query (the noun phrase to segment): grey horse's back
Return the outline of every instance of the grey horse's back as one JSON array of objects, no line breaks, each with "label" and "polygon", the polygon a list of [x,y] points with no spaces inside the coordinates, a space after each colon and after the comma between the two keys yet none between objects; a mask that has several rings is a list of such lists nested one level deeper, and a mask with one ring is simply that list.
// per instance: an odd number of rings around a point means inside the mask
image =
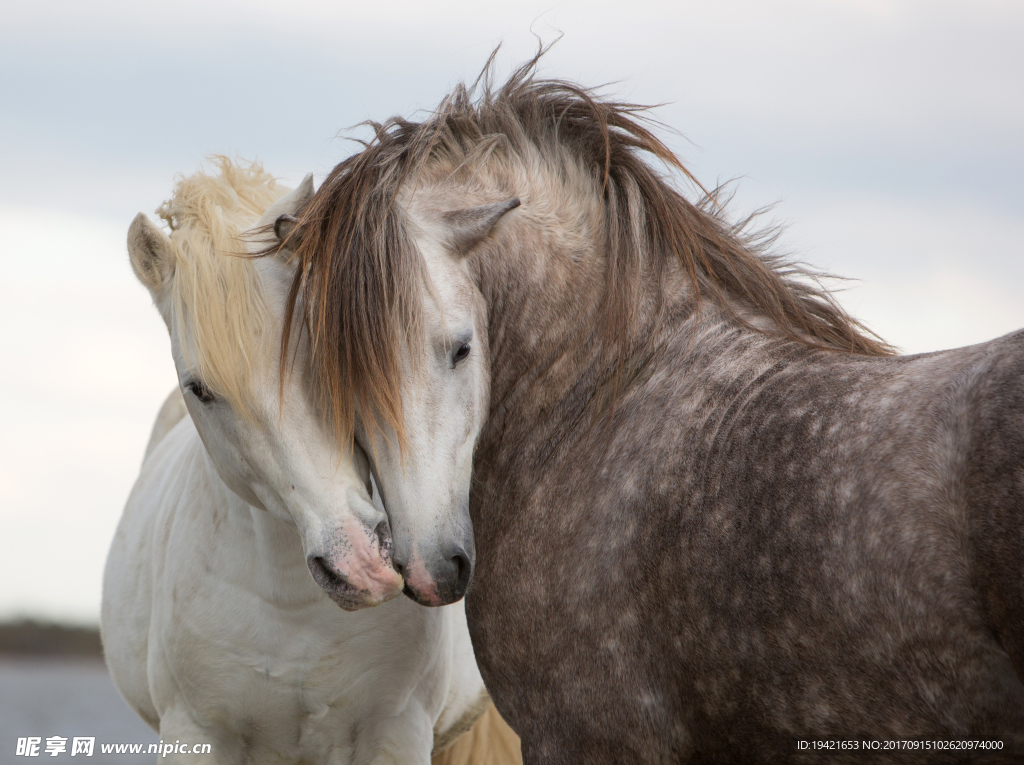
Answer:
[{"label": "grey horse's back", "polygon": [[965,403],[970,416],[969,442],[965,444],[963,492],[970,509],[970,535],[974,549],[971,574],[978,601],[987,623],[1012,663],[1018,677],[1024,679],[1024,330],[983,344],[987,352]]},{"label": "grey horse's back", "polygon": [[[807,351],[749,386],[706,432],[707,473],[695,472],[699,502],[683,498],[693,538],[702,540],[701,553],[691,553],[687,579],[713,572],[696,601],[707,624],[719,625],[721,638],[701,650],[701,631],[692,632],[687,661],[699,683],[692,691],[715,720],[748,727],[750,738],[823,733],[880,737],[1024,735],[1024,692],[1021,656],[1024,529],[1024,332],[976,346],[921,356],[870,359]],[[779,757],[793,752],[783,737]],[[701,450],[693,450],[692,461],[701,465]],[[708,750],[726,760],[729,750]],[[728,701],[746,696],[746,707]]]},{"label": "grey horse's back", "polygon": [[[911,357],[862,358],[806,351],[756,379],[695,441],[691,462],[708,464],[706,472],[694,471],[693,490],[679,494],[690,538],[701,542],[680,579],[704,583],[677,587],[693,597],[681,613],[699,613],[698,624],[717,625],[717,639],[706,643],[706,631],[691,629],[689,647],[678,659],[689,664],[693,693],[710,719],[765,742],[781,734],[887,737],[1017,735],[1016,746],[1024,745],[1024,586],[1024,332],[973,347]],[[741,739],[706,741],[708,757],[728,760]],[[785,736],[775,741],[781,760],[794,751]]]}]

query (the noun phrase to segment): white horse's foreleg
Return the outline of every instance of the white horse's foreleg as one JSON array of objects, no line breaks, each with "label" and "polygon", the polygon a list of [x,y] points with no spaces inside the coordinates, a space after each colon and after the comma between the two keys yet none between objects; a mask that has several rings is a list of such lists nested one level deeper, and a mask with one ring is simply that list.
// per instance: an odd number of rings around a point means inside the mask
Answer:
[{"label": "white horse's foreleg", "polygon": [[[232,746],[221,740],[215,741],[209,733],[198,726],[186,711],[176,708],[165,712],[160,721],[160,750],[155,761],[163,765],[242,765],[245,761],[245,753],[241,746]],[[210,745],[210,753],[203,753],[200,749],[206,744]]]},{"label": "white horse's foreleg", "polygon": [[433,724],[429,715],[417,705],[398,716],[383,719],[357,738],[353,765],[430,765],[433,745]]}]

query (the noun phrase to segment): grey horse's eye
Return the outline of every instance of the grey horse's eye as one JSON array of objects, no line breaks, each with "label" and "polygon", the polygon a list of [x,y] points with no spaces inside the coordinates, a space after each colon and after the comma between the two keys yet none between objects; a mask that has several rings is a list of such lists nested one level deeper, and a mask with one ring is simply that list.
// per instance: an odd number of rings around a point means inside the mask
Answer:
[{"label": "grey horse's eye", "polygon": [[463,343],[455,351],[452,358],[452,363],[453,367],[463,360],[469,355],[471,348],[470,343]]},{"label": "grey horse's eye", "polygon": [[194,380],[187,383],[185,387],[190,392],[203,404],[208,404],[216,400],[216,396],[204,385],[200,382]]}]

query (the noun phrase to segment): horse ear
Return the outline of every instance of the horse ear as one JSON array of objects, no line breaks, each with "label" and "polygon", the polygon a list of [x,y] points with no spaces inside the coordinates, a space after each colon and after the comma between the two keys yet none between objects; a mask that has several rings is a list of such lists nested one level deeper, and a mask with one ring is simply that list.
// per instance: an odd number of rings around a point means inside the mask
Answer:
[{"label": "horse ear", "polygon": [[485,205],[448,211],[442,214],[442,220],[447,229],[447,243],[458,255],[464,255],[489,234],[500,219],[507,213],[521,204],[520,199],[517,197],[506,201]]},{"label": "horse ear", "polygon": [[169,237],[143,214],[139,213],[132,222],[128,231],[127,242],[130,261],[137,278],[156,296],[162,294],[165,286],[173,275],[175,260],[174,248]]},{"label": "horse ear", "polygon": [[301,232],[298,228],[299,219],[294,215],[308,200],[314,194],[313,174],[306,175],[302,182],[295,189],[284,196],[268,208],[258,222],[257,226],[272,226],[274,234],[278,241],[286,245],[281,249],[290,249],[288,239],[297,242],[301,236]]},{"label": "horse ear", "polygon": [[301,240],[302,232],[299,219],[290,214],[282,214],[275,221],[273,227],[274,233],[276,237],[282,245],[282,249],[289,250],[293,250],[295,245]]},{"label": "horse ear", "polygon": [[303,179],[293,192],[293,199],[296,206],[296,209],[313,195],[314,189],[313,173],[308,173]]}]

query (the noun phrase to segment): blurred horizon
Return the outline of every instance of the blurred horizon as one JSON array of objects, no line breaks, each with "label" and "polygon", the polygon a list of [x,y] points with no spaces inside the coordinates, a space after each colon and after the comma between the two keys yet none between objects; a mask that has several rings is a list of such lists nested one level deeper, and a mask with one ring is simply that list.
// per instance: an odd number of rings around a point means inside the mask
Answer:
[{"label": "blurred horizon", "polygon": [[595,87],[610,97],[654,105],[661,136],[706,187],[736,178],[735,216],[775,204],[768,217],[786,225],[779,248],[820,269],[849,278],[837,296],[849,311],[906,352],[919,353],[983,341],[1023,326],[1024,230],[1024,6],[1009,1],[814,0],[637,3],[529,2],[484,9],[468,2],[363,4],[298,0],[285,11],[266,0],[181,1],[174,8],[105,0],[85,5],[62,0],[6,7],[0,31],[0,221],[6,233],[0,245],[0,348],[9,370],[0,379],[0,621],[28,618],[95,625],[105,553],[138,468],[152,419],[175,380],[163,324],[127,265],[124,234],[137,211],[151,213],[171,191],[174,175],[192,173],[213,152],[259,160],[291,186],[312,170],[317,181],[357,146],[341,136],[363,120],[429,112],[458,81],[473,81],[496,45],[499,78],[562,34],[540,65],[541,74]]}]

